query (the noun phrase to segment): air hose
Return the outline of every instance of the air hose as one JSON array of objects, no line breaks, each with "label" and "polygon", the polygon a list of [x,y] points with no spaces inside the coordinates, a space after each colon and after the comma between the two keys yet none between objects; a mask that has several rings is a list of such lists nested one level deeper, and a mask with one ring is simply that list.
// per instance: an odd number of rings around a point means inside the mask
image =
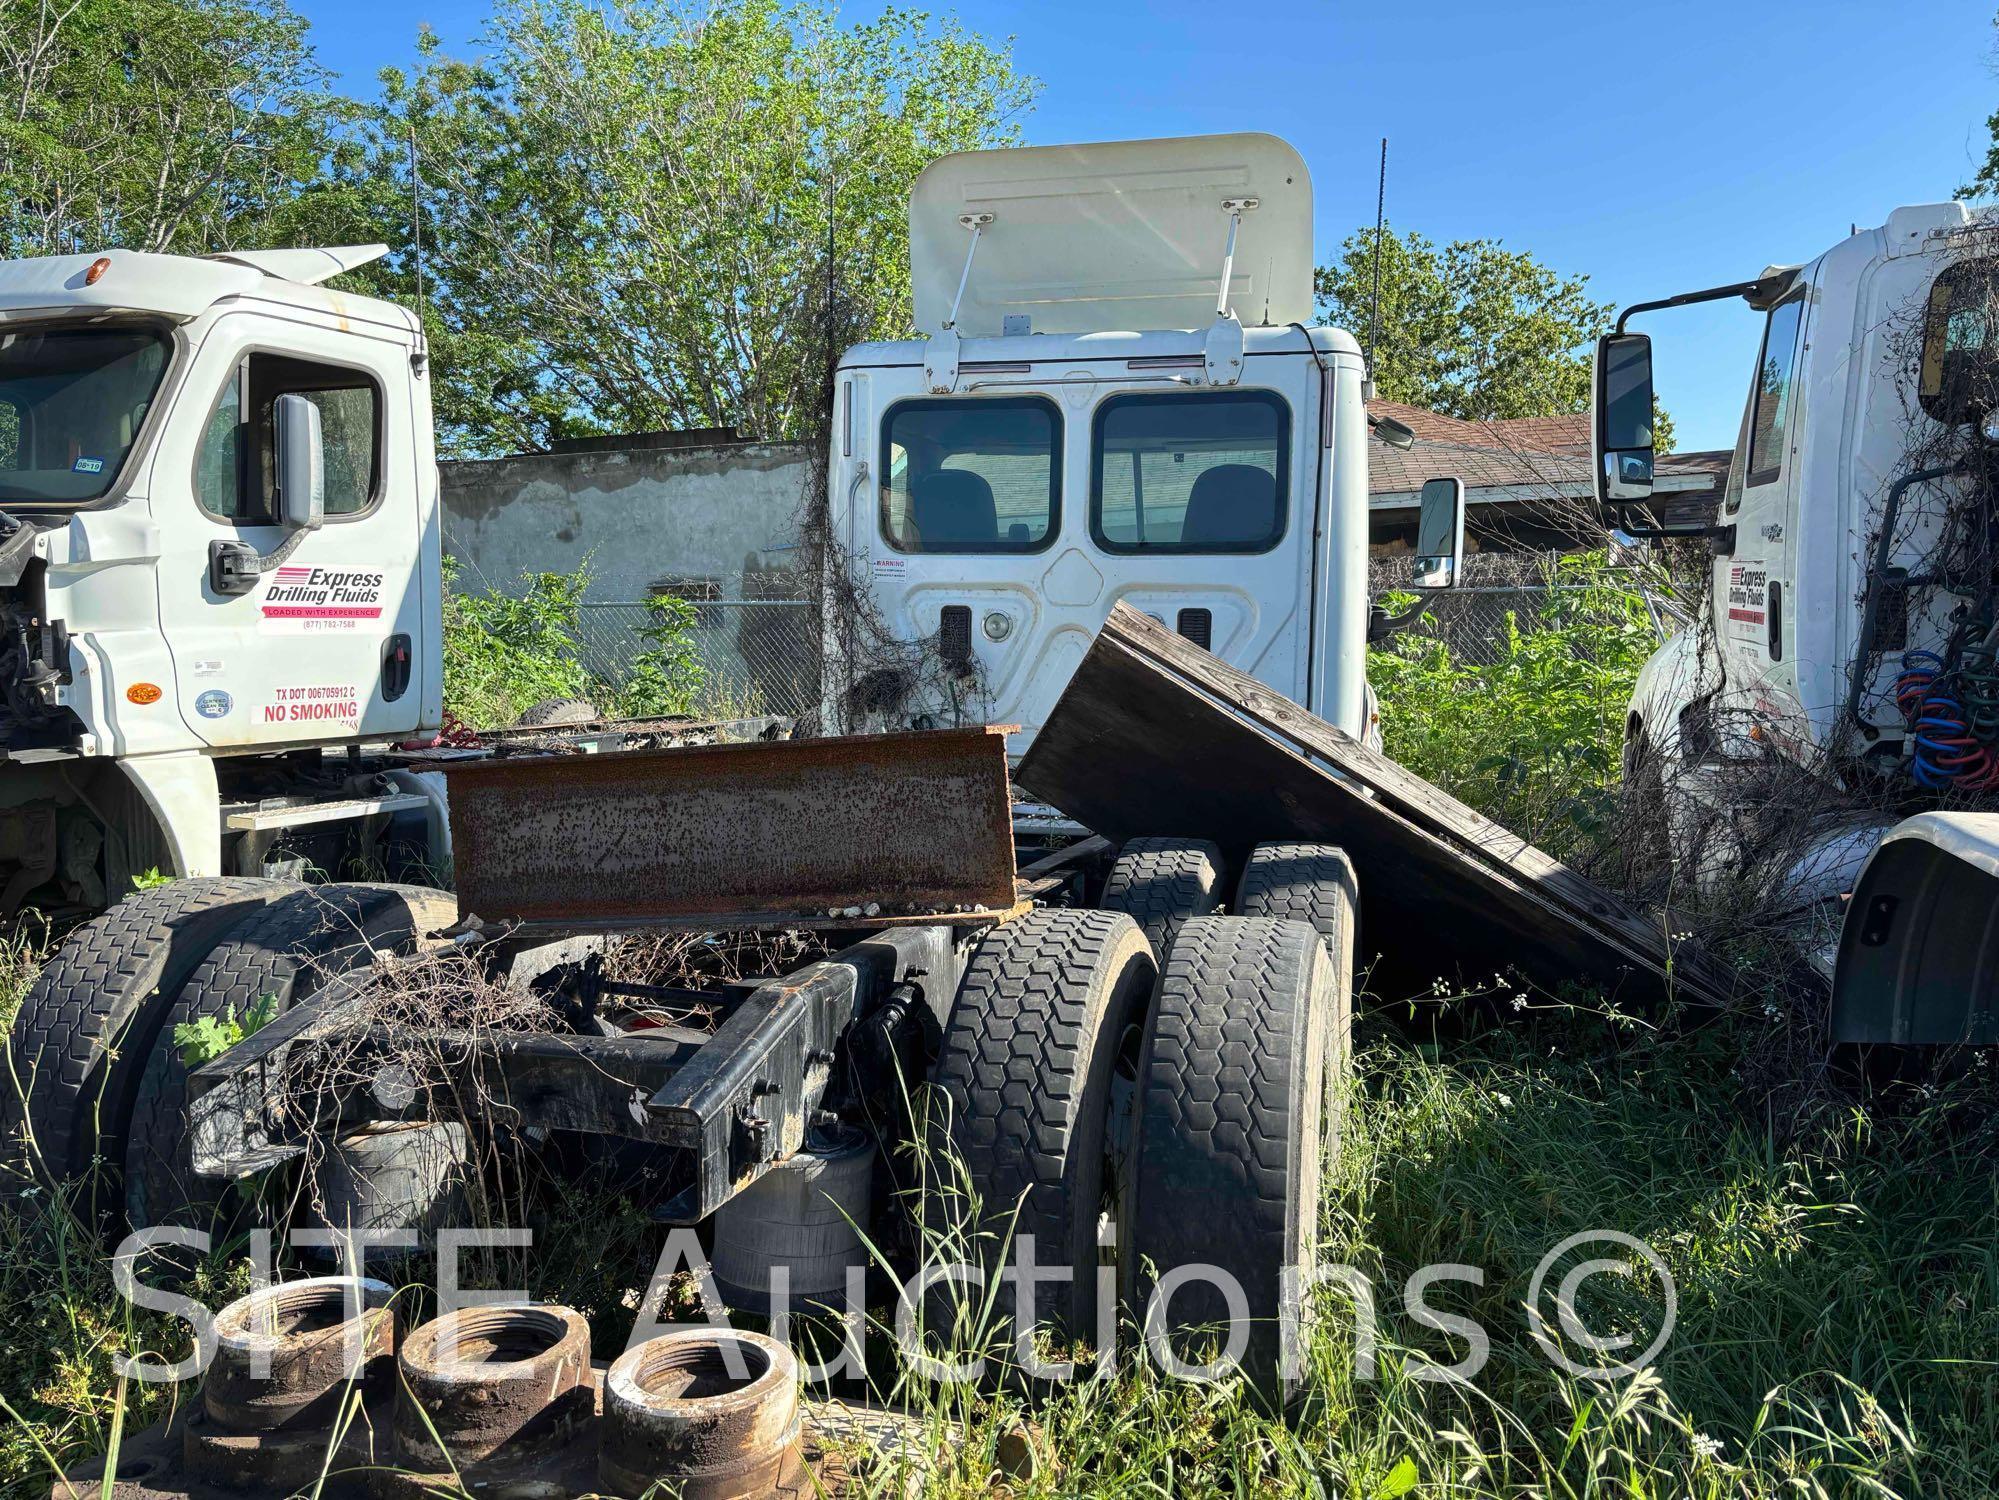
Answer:
[{"label": "air hose", "polygon": [[1999,740],[1999,624],[1966,640],[1958,655],[1959,692],[1964,704],[1972,734],[1983,744],[1992,745]]},{"label": "air hose", "polygon": [[[1943,660],[1934,653],[1919,650],[1906,653],[1892,694],[1913,732],[1912,777],[1922,786],[1935,790],[1984,791],[1999,785],[1999,755],[1975,730],[1975,713],[1967,711],[1964,699],[1971,695],[1961,690],[1962,669],[1947,674]],[[1999,711],[1999,694],[1988,700]],[[1982,694],[1990,684],[1980,684]]]}]

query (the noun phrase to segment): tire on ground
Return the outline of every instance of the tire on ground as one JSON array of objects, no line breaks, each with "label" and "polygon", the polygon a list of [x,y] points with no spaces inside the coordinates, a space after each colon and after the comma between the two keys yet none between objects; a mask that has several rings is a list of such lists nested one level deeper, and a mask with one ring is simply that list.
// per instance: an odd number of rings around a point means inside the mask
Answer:
[{"label": "tire on ground", "polygon": [[597,721],[601,717],[596,706],[590,700],[578,697],[544,699],[525,710],[516,721],[516,727],[524,728],[569,726]]},{"label": "tire on ground", "polygon": [[1221,908],[1222,864],[1220,849],[1209,841],[1176,837],[1140,837],[1124,842],[1106,879],[1100,903],[1102,909],[1127,913],[1141,926],[1156,955],[1162,962],[1180,925],[1190,918],[1212,914]]},{"label": "tire on ground", "polygon": [[26,1149],[36,1174],[60,1184],[83,1178],[97,1156],[120,1160],[133,1098],[164,1019],[183,983],[218,941],[292,887],[284,882],[250,878],[189,878],[135,893],[71,934],[49,960],[21,1003],[9,1036],[6,1116],[10,1137],[24,1126]]},{"label": "tire on ground", "polygon": [[[1324,1162],[1337,1151],[1350,1061],[1350,976],[1337,970],[1317,932],[1303,923],[1224,915],[1186,922],[1165,962],[1147,1035],[1142,1069],[1133,1227],[1131,1303],[1154,1350],[1195,1365],[1227,1347],[1233,1332],[1230,1302],[1208,1274],[1189,1274],[1193,1267],[1214,1267],[1240,1287],[1248,1318],[1239,1357],[1246,1373],[1265,1392],[1276,1396],[1288,1386],[1280,1360],[1283,1298],[1288,1281],[1313,1265]],[[1297,1320],[1301,1351],[1309,1334],[1308,1298]]]},{"label": "tire on ground", "polygon": [[134,1228],[167,1223],[186,1208],[200,1214],[212,1201],[215,1187],[192,1173],[186,1117],[187,1067],[173,1041],[174,1027],[232,1013],[239,1018],[268,997],[278,1014],[308,998],[333,977],[368,965],[377,951],[406,951],[418,936],[448,926],[456,917],[456,901],[447,893],[422,887],[381,884],[331,884],[294,889],[239,925],[215,945],[181,987],[168,1012],[137,1089],[123,1163],[127,1222]]},{"label": "tire on ground", "polygon": [[[1120,1039],[1141,1021],[1156,978],[1155,961],[1138,926],[1125,914],[1097,910],[1041,909],[1002,925],[983,938],[967,966],[944,1029],[930,1103],[924,1200],[927,1233],[950,1236],[943,1259],[983,1264],[989,1277],[1014,1253],[1006,1237],[1034,1234],[1036,1263],[1070,1267],[1070,1280],[1037,1288],[1036,1320],[1076,1337],[1093,1338],[1097,1320],[1096,1227],[1104,1200],[1107,1108]],[[950,1297],[933,1295],[925,1300],[932,1328],[949,1327]],[[966,1212],[965,1187],[979,1197],[978,1223]],[[1011,1337],[1012,1300],[999,1298]]]},{"label": "tire on ground", "polygon": [[1276,842],[1257,845],[1244,865],[1234,909],[1237,915],[1306,922],[1319,933],[1338,974],[1352,975],[1358,945],[1358,884],[1351,862],[1339,846],[1297,842]]}]

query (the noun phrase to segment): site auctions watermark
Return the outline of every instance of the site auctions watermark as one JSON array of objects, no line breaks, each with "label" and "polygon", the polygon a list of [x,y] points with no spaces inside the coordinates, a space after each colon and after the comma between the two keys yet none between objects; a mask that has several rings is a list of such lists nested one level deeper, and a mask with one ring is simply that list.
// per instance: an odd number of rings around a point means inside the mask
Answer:
[{"label": "site auctions watermark", "polygon": [[[1374,1380],[1382,1344],[1382,1302],[1374,1280],[1352,1265],[1329,1263],[1283,1274],[1274,1312],[1258,1318],[1253,1290],[1221,1266],[1197,1263],[1149,1270],[1138,1320],[1144,1354],[1168,1378],[1204,1384],[1230,1377],[1276,1324],[1279,1377],[1288,1384],[1303,1378],[1315,1321],[1332,1297],[1343,1299],[1353,1321],[1353,1376]],[[1616,1383],[1653,1363],[1672,1336],[1678,1315],[1677,1285],[1660,1254],[1640,1238],[1607,1228],[1572,1234],[1549,1249],[1531,1272],[1522,1306],[1527,1329],[1549,1362],[1577,1379]],[[996,1354],[1029,1379],[1063,1384],[1079,1377],[1076,1363],[1043,1359],[1036,1347],[1044,1289],[1069,1287],[1075,1276],[1067,1265],[1041,1263],[1033,1234],[1015,1236],[1007,1263],[995,1272],[967,1261],[926,1264],[898,1287],[892,1318],[883,1322],[911,1372],[937,1383],[976,1383],[988,1377]],[[212,1244],[206,1231],[159,1226],[129,1234],[113,1256],[113,1282],[132,1306],[184,1319],[194,1334],[194,1352],[176,1363],[120,1356],[119,1374],[144,1381],[171,1382],[200,1376],[215,1355],[216,1314],[195,1298],[139,1282],[139,1257],[169,1247],[207,1254]],[[1460,1358],[1407,1361],[1403,1372],[1421,1382],[1474,1382],[1491,1356],[1491,1338],[1483,1323],[1433,1302],[1432,1292],[1449,1284],[1485,1289],[1488,1274],[1476,1265],[1442,1261],[1414,1269],[1399,1286],[1400,1313],[1412,1324],[1440,1336]],[[660,1320],[672,1289],[694,1279],[710,1324],[728,1326],[706,1256],[693,1229],[671,1230],[639,1306],[628,1349],[677,1326]],[[524,1290],[468,1289],[461,1284],[461,1256],[470,1250],[531,1250],[533,1234],[524,1228],[439,1229],[434,1237],[437,1312],[442,1316],[472,1306],[528,1305]],[[816,1295],[809,1310],[836,1314],[841,1330],[838,1352],[822,1363],[799,1362],[808,1385],[865,1376],[868,1266],[851,1265],[837,1309]],[[348,1276],[359,1278],[370,1251],[410,1252],[423,1248],[416,1230],[299,1229],[289,1234],[290,1245],[332,1251]],[[1116,1373],[1121,1279],[1114,1263],[1091,1267],[1097,1323],[1089,1379]],[[1627,1326],[1615,1332],[1593,1329],[1581,1306],[1584,1285],[1606,1275],[1653,1284],[1649,1293],[1619,1298]],[[1218,1294],[1228,1316],[1201,1324],[1194,1338],[1174,1334],[1173,1302],[1198,1285]],[[774,1266],[768,1290],[772,1334],[788,1341],[793,1310],[788,1268]],[[249,1236],[254,1281],[259,1290],[273,1285],[275,1233],[259,1229]],[[963,1323],[967,1309],[982,1326],[967,1348],[935,1348],[934,1322]],[[1643,1344],[1628,1325],[1635,1309],[1646,1312],[1651,1335]],[[358,1327],[362,1292],[356,1280],[349,1295]]]}]

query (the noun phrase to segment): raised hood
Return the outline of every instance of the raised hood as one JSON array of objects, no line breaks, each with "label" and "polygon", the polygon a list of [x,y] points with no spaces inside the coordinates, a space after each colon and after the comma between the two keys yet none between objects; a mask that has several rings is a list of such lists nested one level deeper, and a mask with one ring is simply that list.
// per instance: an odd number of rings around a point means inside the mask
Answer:
[{"label": "raised hood", "polygon": [[1230,305],[1245,326],[1309,323],[1313,313],[1310,175],[1295,148],[1271,134],[1239,134],[968,152],[942,158],[925,168],[910,193],[910,229],[914,302],[918,328],[936,334],[950,316],[971,237],[960,216],[989,213],[955,326],[966,337],[999,336],[1006,315],[1026,315],[1037,334],[1204,328],[1212,322],[1229,226],[1223,200],[1255,198],[1260,204],[1242,219],[1231,280]]}]

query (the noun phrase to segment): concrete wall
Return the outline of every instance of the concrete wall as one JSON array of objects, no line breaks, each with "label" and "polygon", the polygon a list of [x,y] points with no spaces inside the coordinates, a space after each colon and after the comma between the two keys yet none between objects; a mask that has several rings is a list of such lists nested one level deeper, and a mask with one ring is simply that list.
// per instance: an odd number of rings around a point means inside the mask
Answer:
[{"label": "concrete wall", "polygon": [[709,580],[724,598],[756,597],[772,591],[757,575],[785,571],[794,564],[797,523],[807,472],[807,451],[799,445],[733,443],[702,447],[536,455],[442,464],[443,541],[467,585],[511,590],[522,571],[573,571],[589,558],[594,578],[590,598],[603,601],[642,600],[658,583]]}]

